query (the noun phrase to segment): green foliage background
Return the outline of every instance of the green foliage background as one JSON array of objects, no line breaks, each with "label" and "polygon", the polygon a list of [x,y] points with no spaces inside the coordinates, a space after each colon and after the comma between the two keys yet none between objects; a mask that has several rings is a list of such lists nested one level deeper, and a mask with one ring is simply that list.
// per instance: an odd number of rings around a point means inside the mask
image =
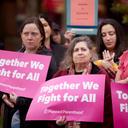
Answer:
[{"label": "green foliage background", "polygon": [[122,16],[122,23],[128,25],[128,4],[125,4],[114,2],[112,5],[111,11],[118,14],[119,12]]}]

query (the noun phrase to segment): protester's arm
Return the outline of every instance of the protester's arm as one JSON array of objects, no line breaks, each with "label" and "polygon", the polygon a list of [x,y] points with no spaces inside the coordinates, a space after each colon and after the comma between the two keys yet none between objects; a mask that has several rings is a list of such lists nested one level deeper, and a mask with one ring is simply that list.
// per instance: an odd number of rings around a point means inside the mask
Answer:
[{"label": "protester's arm", "polygon": [[122,71],[118,70],[115,78],[115,82],[124,84],[127,83],[128,83],[128,77],[122,80],[121,81],[120,74],[121,76],[121,72]]},{"label": "protester's arm", "polygon": [[75,35],[76,34],[70,31],[66,31],[64,34],[65,39],[65,43],[64,43],[67,48],[68,46]]},{"label": "protester's arm", "polygon": [[14,104],[10,101],[9,96],[7,93],[1,92],[0,93],[0,104],[3,102],[7,105],[12,108],[14,107]]},{"label": "protester's arm", "polygon": [[116,63],[115,64],[114,59],[115,53],[112,54],[112,56],[108,50],[104,50],[102,54],[103,54],[103,63],[102,64],[104,68],[108,70],[108,72],[110,72],[114,74],[116,74],[118,67]]}]

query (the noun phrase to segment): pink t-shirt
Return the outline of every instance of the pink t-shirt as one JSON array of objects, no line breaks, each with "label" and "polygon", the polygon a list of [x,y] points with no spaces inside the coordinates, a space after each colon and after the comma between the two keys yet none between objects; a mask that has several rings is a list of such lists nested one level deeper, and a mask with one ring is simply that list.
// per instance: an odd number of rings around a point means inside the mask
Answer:
[{"label": "pink t-shirt", "polygon": [[124,79],[128,77],[128,50],[124,51],[126,52],[122,52],[124,53],[120,56],[119,61],[119,68],[121,71],[122,72],[120,77],[122,78],[120,79]]}]

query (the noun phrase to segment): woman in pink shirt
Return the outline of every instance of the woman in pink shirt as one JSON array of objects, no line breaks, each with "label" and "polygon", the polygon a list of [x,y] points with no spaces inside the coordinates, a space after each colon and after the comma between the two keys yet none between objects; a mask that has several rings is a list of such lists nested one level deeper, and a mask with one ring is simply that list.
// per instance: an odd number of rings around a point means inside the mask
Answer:
[{"label": "woman in pink shirt", "polygon": [[115,81],[119,83],[128,83],[128,50],[124,52],[119,59],[119,67],[118,71],[116,75]]}]

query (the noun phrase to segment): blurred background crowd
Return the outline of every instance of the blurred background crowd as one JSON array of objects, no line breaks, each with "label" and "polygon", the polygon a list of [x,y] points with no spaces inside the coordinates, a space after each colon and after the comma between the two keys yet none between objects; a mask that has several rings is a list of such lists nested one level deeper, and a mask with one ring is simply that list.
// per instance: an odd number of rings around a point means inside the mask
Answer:
[{"label": "blurred background crowd", "polygon": [[[19,49],[20,45],[17,35],[17,32],[19,29],[20,24],[24,21],[26,17],[41,14],[39,13],[44,13],[48,15],[52,20],[53,21],[59,26],[59,30],[63,33],[65,32],[66,16],[66,10],[65,5],[66,0],[1,0],[0,3],[0,45],[0,49],[4,49],[14,51],[18,49]],[[126,32],[127,30],[128,32],[128,0],[99,0],[98,11],[99,20],[101,20],[104,18],[113,18],[115,19],[122,24]]]}]

